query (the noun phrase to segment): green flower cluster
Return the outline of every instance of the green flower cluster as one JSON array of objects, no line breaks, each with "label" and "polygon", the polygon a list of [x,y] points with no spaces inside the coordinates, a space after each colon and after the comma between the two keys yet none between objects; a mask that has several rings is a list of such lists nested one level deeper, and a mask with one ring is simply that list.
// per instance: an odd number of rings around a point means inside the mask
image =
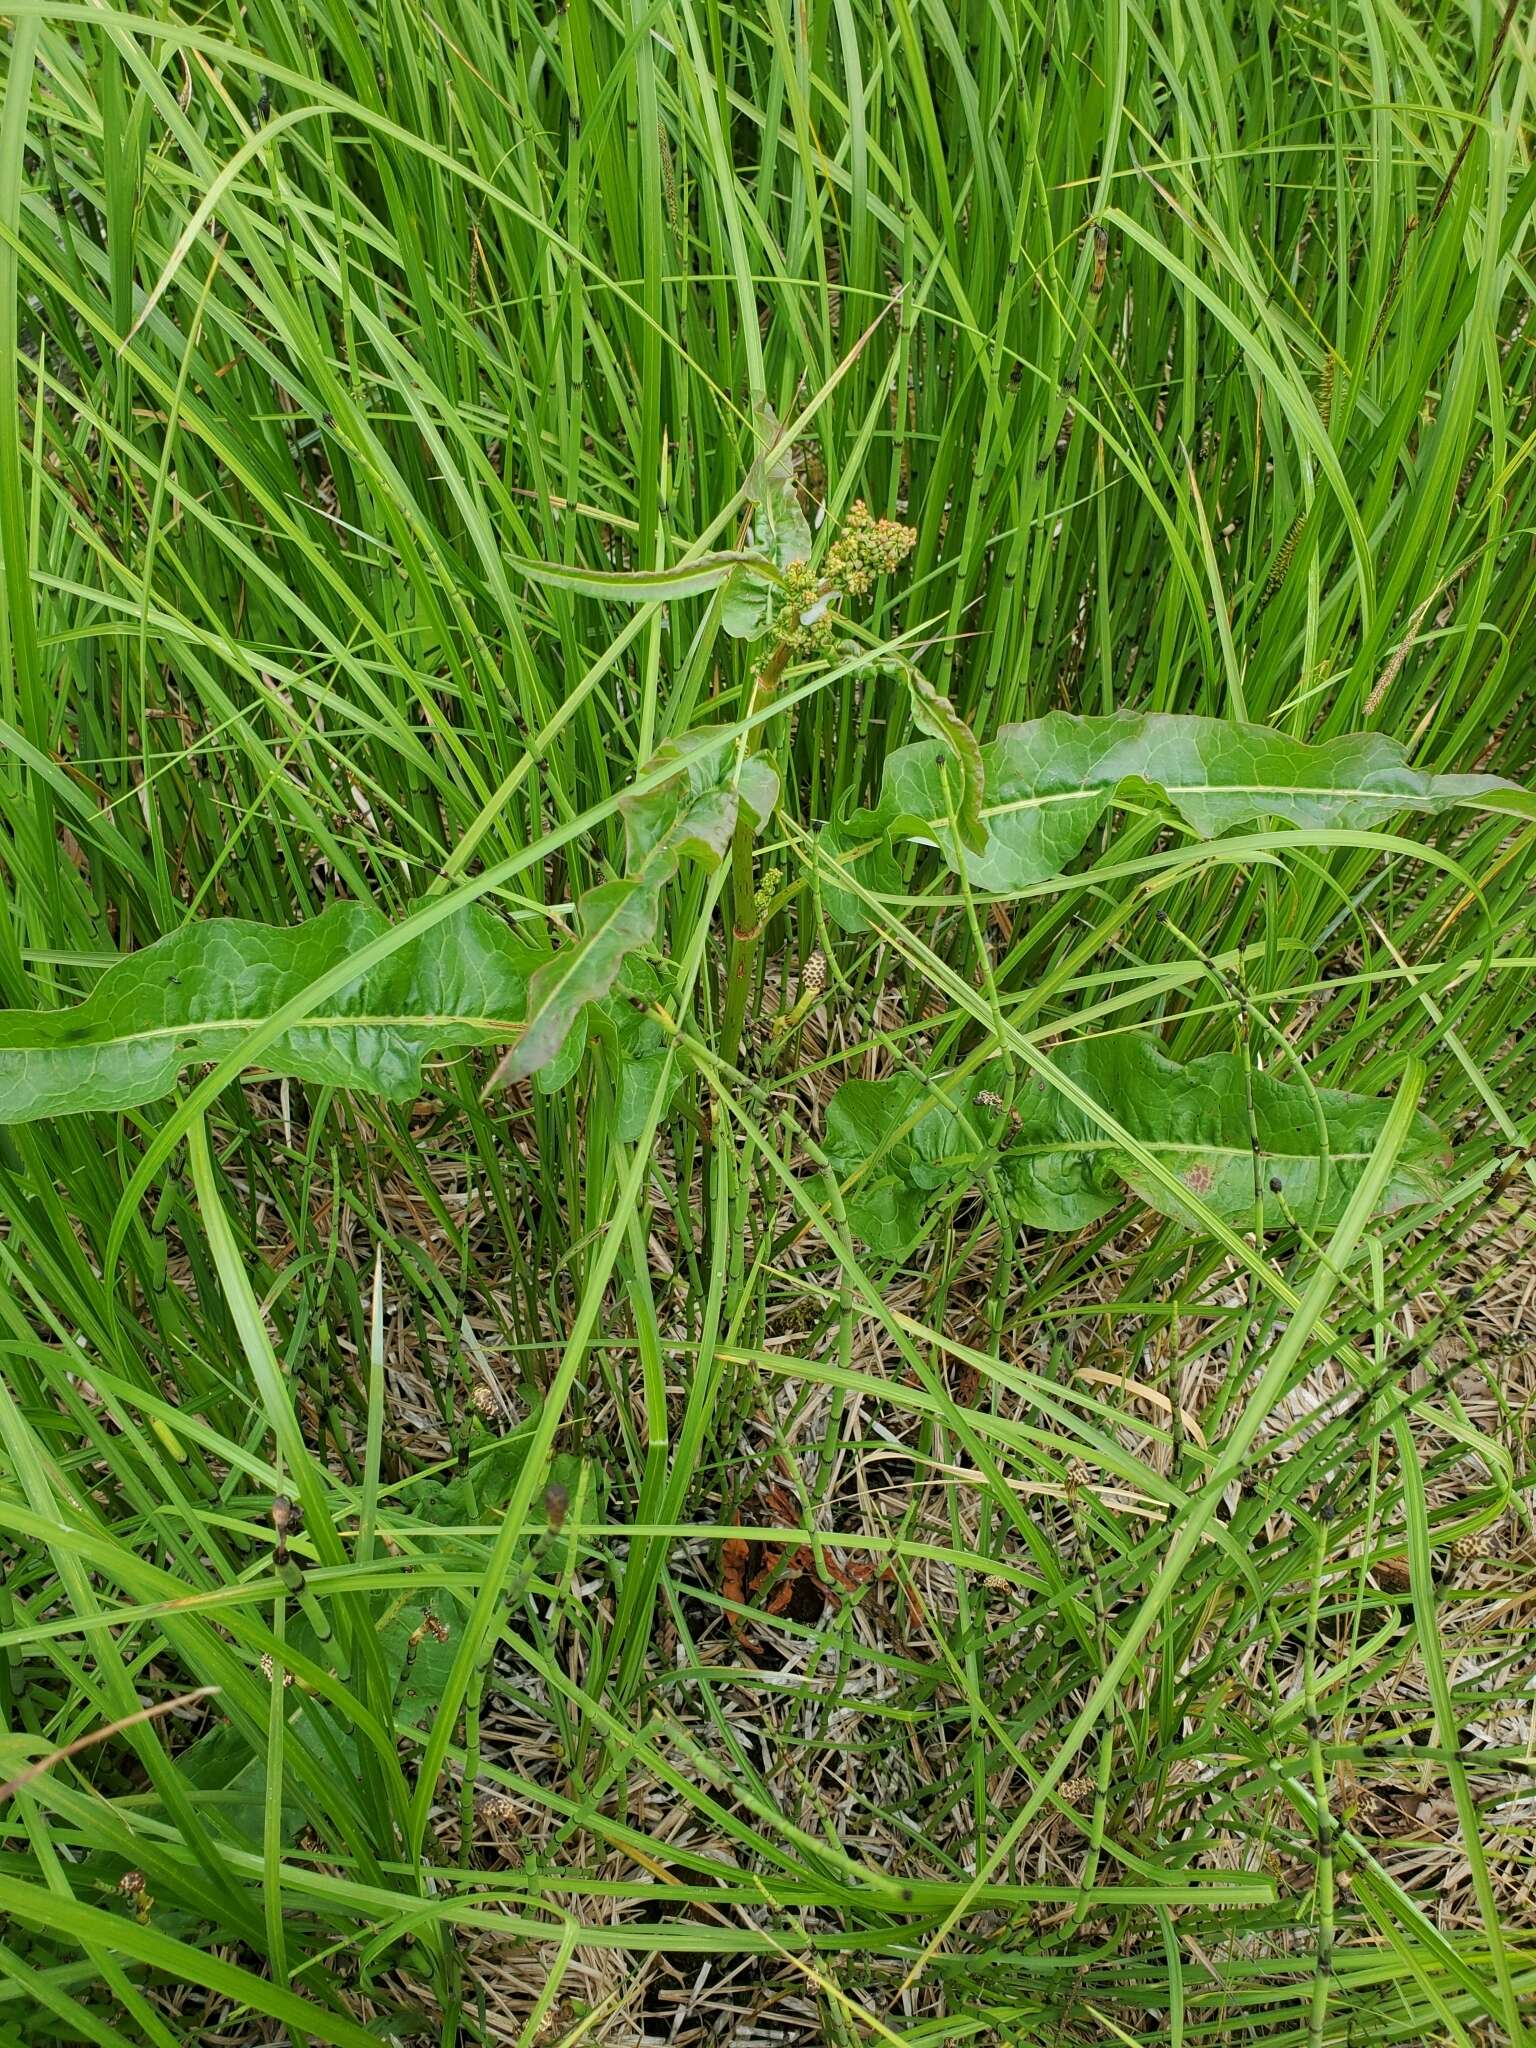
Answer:
[{"label": "green flower cluster", "polygon": [[873,517],[863,500],[857,500],[851,508],[842,529],[829,552],[823,572],[824,582],[853,596],[863,596],[878,577],[897,570],[916,544],[916,529],[895,520]]},{"label": "green flower cluster", "polygon": [[863,597],[879,577],[897,570],[916,543],[916,530],[895,520],[875,518],[861,499],[854,504],[819,570],[806,563],[792,564],[785,573],[785,588],[777,629],[778,642],[793,656],[834,657],[838,646],[838,601],[841,596]]},{"label": "green flower cluster", "polygon": [[785,572],[785,587],[775,629],[777,641],[793,657],[821,656],[831,659],[837,645],[837,622],[835,614],[835,591],[828,588],[825,577],[808,563],[793,563]]}]

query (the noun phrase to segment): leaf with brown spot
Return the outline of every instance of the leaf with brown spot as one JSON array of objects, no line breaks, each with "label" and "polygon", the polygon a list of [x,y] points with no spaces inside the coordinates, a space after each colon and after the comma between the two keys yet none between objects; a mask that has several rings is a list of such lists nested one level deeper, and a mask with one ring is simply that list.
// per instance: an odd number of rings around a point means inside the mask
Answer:
[{"label": "leaf with brown spot", "polygon": [[[996,1186],[1014,1220],[1036,1230],[1078,1230],[1105,1216],[1130,1193],[1196,1231],[1206,1226],[1202,1210],[1241,1228],[1254,1227],[1257,1178],[1266,1230],[1284,1230],[1292,1219],[1311,1230],[1332,1228],[1343,1214],[1369,1164],[1391,1103],[1314,1084],[1291,1066],[1275,1072],[1231,1051],[1177,1063],[1148,1032],[1119,1032],[1050,1048],[1052,1067],[1089,1102],[1085,1105],[1044,1074],[1010,1073],[999,1061],[968,1075],[911,1073],[843,1083],[827,1105],[825,1147],[828,1161],[842,1181],[850,1226],[874,1251],[902,1258],[923,1235],[930,1204]],[[1379,1201],[1383,1213],[1436,1199],[1447,1142],[1427,1116],[1415,1118]],[[1127,1135],[1164,1167],[1160,1174],[1126,1144]],[[1009,1101],[1012,1114],[1003,1118],[979,1096]]]}]

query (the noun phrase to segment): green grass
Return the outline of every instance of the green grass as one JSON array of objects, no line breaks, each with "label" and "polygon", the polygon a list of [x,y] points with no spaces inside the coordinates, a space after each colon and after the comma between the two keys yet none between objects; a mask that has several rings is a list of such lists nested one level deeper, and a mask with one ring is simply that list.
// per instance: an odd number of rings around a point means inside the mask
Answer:
[{"label": "green grass", "polygon": [[[342,899],[423,928],[473,895],[525,937],[561,937],[582,894],[625,873],[622,797],[666,741],[713,724],[779,768],[780,807],[731,862],[667,879],[648,1015],[668,1064],[631,1125],[621,1112],[629,1047],[601,1035],[565,1083],[485,1092],[494,1052],[445,1052],[413,1102],[266,1073],[247,1039],[165,1102],[19,1123],[0,1128],[0,1908],[0,2036],[20,2042],[498,2042],[1523,2043],[1536,1984],[1530,1817],[1530,1146],[1536,1138],[1536,823],[1463,809],[1352,828],[1261,820],[1203,841],[1147,785],[1127,786],[1064,869],[994,901],[921,846],[847,866],[866,929],[833,923],[817,829],[878,797],[885,758],[933,719],[891,669],[796,649],[771,693],[715,592],[634,602],[591,573],[653,571],[748,539],[761,403],[791,430],[797,493],[824,549],[857,501],[916,530],[910,555],[856,607],[863,645],[907,657],[980,738],[1055,711],[1199,713],[1314,742],[1370,731],[1405,743],[1418,769],[1535,781],[1531,24],[1491,5],[1023,6],[1011,0],[297,2],[9,3],[0,91],[0,1004],[49,1012],[77,1002],[118,955],[229,915],[287,927]],[[1124,1030],[1383,1101],[1355,1197],[1327,1223],[1162,1217],[1121,1188],[1099,1222],[1054,1235],[1019,1227],[990,1169],[934,1191],[915,1250],[882,1257],[859,1230],[859,1177],[824,1174],[827,1101],[845,1079],[1002,1065],[1020,1084],[1075,1038]],[[1454,1139],[1434,1203],[1376,1213],[1419,1109]],[[795,1005],[819,949],[826,994]]]}]

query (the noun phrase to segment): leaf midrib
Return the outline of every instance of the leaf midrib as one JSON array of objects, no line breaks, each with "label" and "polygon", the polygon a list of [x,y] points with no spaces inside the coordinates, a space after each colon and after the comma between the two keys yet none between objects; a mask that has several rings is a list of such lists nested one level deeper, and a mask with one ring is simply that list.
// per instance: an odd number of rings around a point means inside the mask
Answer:
[{"label": "leaf midrib", "polygon": [[[285,1038],[307,1031],[336,1031],[352,1028],[389,1028],[402,1029],[456,1025],[485,1030],[489,1035],[514,1034],[522,1030],[525,1020],[462,1013],[423,1011],[403,1014],[372,1013],[345,1014],[307,1017],[284,1034]],[[108,1050],[114,1047],[166,1039],[202,1037],[216,1033],[254,1030],[267,1021],[266,1015],[225,1019],[195,1020],[133,1032],[116,1033],[106,1037],[48,1041],[32,1045],[0,1046],[0,1056]]]},{"label": "leaf midrib", "polygon": [[[1326,1158],[1330,1162],[1357,1162],[1371,1158],[1371,1151],[1330,1151],[1323,1153],[1314,1148],[1293,1153],[1264,1148],[1256,1156],[1248,1145],[1228,1146],[1146,1137],[1141,1141],[1156,1153],[1191,1153],[1203,1158],[1283,1160],[1308,1161]],[[1005,1145],[996,1153],[952,1154],[955,1164],[964,1164],[969,1155],[978,1158],[996,1158],[999,1162],[1093,1152],[1125,1152],[1123,1146],[1108,1138],[1064,1138],[1054,1143],[1035,1145]]]},{"label": "leaf midrib", "polygon": [[[1330,798],[1344,801],[1373,799],[1396,809],[1415,808],[1425,800],[1413,793],[1335,785],[1314,786],[1291,783],[1238,784],[1229,782],[1174,785],[1135,775],[981,807],[983,819],[1073,801],[1115,792],[1126,781],[1144,780],[1170,798],[1209,796],[1278,796],[1288,799]],[[935,828],[948,825],[948,818],[928,821]]]}]

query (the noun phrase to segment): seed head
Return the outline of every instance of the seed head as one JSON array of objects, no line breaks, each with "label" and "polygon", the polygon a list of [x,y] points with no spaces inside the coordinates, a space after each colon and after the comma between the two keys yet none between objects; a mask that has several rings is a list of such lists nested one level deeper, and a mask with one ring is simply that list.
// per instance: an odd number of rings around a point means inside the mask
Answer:
[{"label": "seed head", "polygon": [[470,1404],[475,1413],[483,1420],[489,1423],[497,1419],[500,1412],[499,1404],[495,1391],[483,1381],[475,1385],[470,1396]]},{"label": "seed head", "polygon": [[137,1869],[131,1869],[124,1872],[119,1879],[119,1890],[126,1897],[137,1898],[147,1890],[147,1880],[144,1873]]},{"label": "seed head", "polygon": [[1060,1795],[1066,1803],[1076,1808],[1081,1808],[1089,1804],[1094,1798],[1097,1790],[1094,1778],[1086,1773],[1066,1778],[1059,1787]]},{"label": "seed head", "polygon": [[828,964],[824,953],[819,949],[812,952],[806,961],[800,976],[799,992],[802,999],[819,996],[826,988],[828,981]]},{"label": "seed head", "polygon": [[[271,1653],[263,1653],[260,1659],[260,1667],[269,1684],[277,1681],[277,1666]],[[294,1677],[293,1671],[283,1670],[281,1682],[284,1688],[293,1685]]]},{"label": "seed head", "polygon": [[1452,1552],[1454,1560],[1460,1564],[1474,1562],[1494,1555],[1499,1547],[1494,1534],[1490,1529],[1464,1534],[1455,1541]]},{"label": "seed head", "polygon": [[478,1809],[482,1819],[491,1824],[504,1825],[515,1823],[519,1817],[520,1810],[517,1800],[499,1791],[492,1791],[483,1795],[478,1802]]}]

